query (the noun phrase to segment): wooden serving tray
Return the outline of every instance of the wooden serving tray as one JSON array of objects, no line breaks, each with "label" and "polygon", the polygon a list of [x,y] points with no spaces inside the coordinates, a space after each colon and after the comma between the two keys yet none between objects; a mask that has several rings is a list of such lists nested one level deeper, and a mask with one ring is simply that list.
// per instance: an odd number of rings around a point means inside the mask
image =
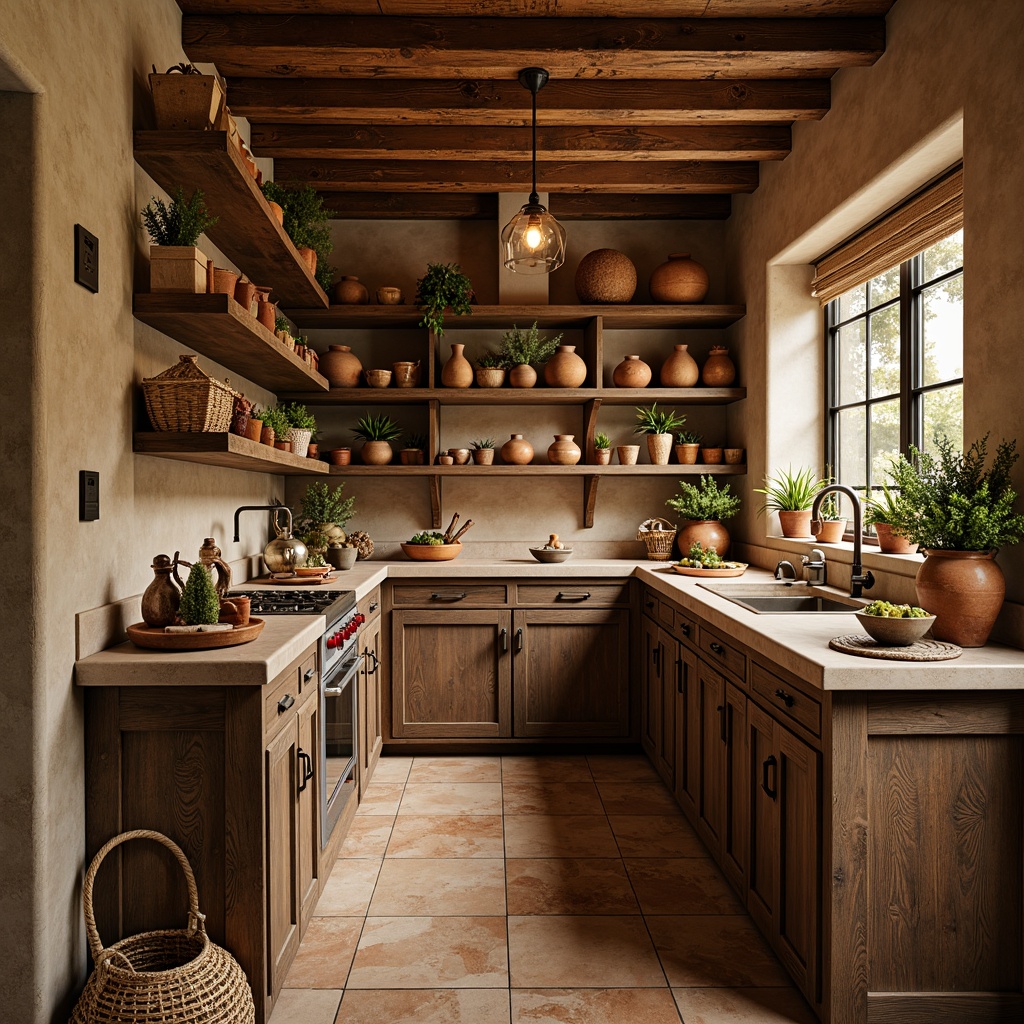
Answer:
[{"label": "wooden serving tray", "polygon": [[316,576],[300,576],[276,578],[271,576],[263,576],[246,582],[256,584],[268,588],[279,586],[318,586],[335,578],[332,574],[335,570],[330,570],[328,574]]},{"label": "wooden serving tray", "polygon": [[127,626],[126,631],[129,639],[138,646],[146,648],[164,650],[199,650],[219,648],[240,645],[256,639],[264,628],[264,620],[259,618],[251,618],[245,627],[236,627],[229,631],[186,633],[167,633],[160,627],[151,627],[142,622]]},{"label": "wooden serving tray", "polygon": [[722,569],[698,569],[673,563],[671,567],[676,573],[687,576],[706,578],[729,578],[742,576],[749,564],[737,563],[734,567]]}]

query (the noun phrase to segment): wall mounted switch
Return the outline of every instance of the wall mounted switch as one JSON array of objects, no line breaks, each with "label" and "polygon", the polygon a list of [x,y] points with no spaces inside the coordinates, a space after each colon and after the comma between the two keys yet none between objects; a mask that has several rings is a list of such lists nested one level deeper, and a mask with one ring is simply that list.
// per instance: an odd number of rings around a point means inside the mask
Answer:
[{"label": "wall mounted switch", "polygon": [[99,519],[99,474],[95,471],[80,470],[79,475],[79,515],[80,521],[93,521]]},{"label": "wall mounted switch", "polygon": [[98,238],[82,226],[76,223],[75,228],[75,281],[94,293],[98,292],[99,286],[99,267]]}]

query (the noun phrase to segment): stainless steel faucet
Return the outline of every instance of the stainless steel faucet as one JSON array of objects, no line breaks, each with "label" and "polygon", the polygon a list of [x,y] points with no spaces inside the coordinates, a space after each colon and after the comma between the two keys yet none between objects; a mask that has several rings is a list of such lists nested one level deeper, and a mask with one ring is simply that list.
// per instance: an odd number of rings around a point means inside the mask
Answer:
[{"label": "stainless steel faucet", "polygon": [[774,571],[774,578],[778,580],[788,579],[796,581],[797,577],[797,572],[792,562],[785,560],[780,560],[777,564]]},{"label": "stainless steel faucet", "polygon": [[862,559],[862,506],[859,498],[851,487],[840,484],[828,484],[820,490],[814,500],[812,508],[812,520],[818,519],[820,507],[826,495],[833,492],[845,494],[851,501],[854,509],[853,540],[854,545],[851,584],[851,597],[861,598],[863,589],[871,589],[875,581],[871,571],[863,572]]},{"label": "stainless steel faucet", "polygon": [[801,562],[808,575],[807,582],[809,586],[824,586],[827,581],[827,567],[824,553],[819,549],[812,549],[810,556],[802,555]]}]

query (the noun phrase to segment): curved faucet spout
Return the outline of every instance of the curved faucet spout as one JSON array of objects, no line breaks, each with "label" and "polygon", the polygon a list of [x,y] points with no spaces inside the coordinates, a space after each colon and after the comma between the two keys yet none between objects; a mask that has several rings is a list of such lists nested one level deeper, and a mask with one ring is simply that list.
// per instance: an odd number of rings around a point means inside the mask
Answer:
[{"label": "curved faucet spout", "polygon": [[833,492],[845,494],[850,500],[853,506],[854,514],[853,530],[854,536],[853,542],[854,546],[851,582],[851,597],[862,597],[862,589],[870,589],[875,583],[872,572],[864,573],[862,563],[862,534],[863,512],[861,501],[855,491],[847,485],[835,483],[826,485],[817,493],[812,506],[812,520],[818,520],[821,505],[826,495]]},{"label": "curved faucet spout", "polygon": [[239,530],[239,521],[240,513],[244,511],[255,510],[278,511],[282,510],[286,512],[287,516],[287,526],[289,534],[292,532],[292,516],[291,509],[286,506],[280,505],[263,505],[259,506],[242,506],[236,509],[234,515],[234,535],[233,539],[236,544],[240,541]]}]

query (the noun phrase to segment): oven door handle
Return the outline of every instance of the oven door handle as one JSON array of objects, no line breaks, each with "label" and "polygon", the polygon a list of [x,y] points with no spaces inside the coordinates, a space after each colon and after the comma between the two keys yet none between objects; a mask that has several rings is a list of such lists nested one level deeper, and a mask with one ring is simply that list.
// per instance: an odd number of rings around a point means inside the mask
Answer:
[{"label": "oven door handle", "polygon": [[336,680],[341,679],[337,685],[323,685],[321,691],[323,695],[333,697],[342,696],[347,685],[357,676],[362,657],[357,652],[353,658],[341,666],[338,672],[330,676],[329,680],[324,681],[332,683]]}]

